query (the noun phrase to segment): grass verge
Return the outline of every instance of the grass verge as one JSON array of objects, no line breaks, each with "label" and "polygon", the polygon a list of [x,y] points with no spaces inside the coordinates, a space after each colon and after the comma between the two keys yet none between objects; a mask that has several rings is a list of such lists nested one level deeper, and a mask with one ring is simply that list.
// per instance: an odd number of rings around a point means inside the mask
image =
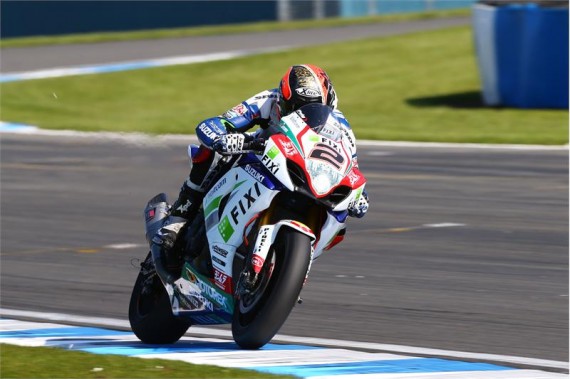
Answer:
[{"label": "grass verge", "polygon": [[68,351],[56,348],[40,347],[25,347],[1,344],[0,349],[1,356],[0,377],[5,378],[95,378],[103,379],[108,378],[240,378],[248,379],[261,378],[273,379],[284,378],[293,379],[295,376],[281,376],[266,374],[248,370],[222,368],[222,367],[203,365],[195,365],[179,361],[156,359],[131,358],[113,355],[101,355],[75,351]]},{"label": "grass verge", "polygon": [[319,20],[301,20],[285,22],[265,22],[182,28],[160,29],[125,32],[110,32],[64,35],[60,36],[42,36],[11,38],[0,40],[0,48],[79,43],[90,43],[147,39],[176,38],[196,36],[219,35],[242,33],[260,33],[274,31],[346,26],[378,23],[397,22],[441,18],[466,16],[470,15],[470,9],[459,9],[455,10],[448,10],[389,15],[382,15],[354,18],[331,18]]},{"label": "grass verge", "polygon": [[568,140],[568,110],[536,110],[486,107],[482,104],[470,27],[457,27],[433,31],[339,43],[216,62],[103,74],[5,83],[1,85],[1,120],[26,123],[49,129],[68,129],[86,131],[109,131],[159,133],[194,133],[195,126],[203,119],[222,112],[263,89],[275,87],[288,66],[301,62],[314,63],[326,69],[333,81],[340,99],[339,105],[351,123],[357,138],[390,140],[449,142],[538,144],[566,144]]}]

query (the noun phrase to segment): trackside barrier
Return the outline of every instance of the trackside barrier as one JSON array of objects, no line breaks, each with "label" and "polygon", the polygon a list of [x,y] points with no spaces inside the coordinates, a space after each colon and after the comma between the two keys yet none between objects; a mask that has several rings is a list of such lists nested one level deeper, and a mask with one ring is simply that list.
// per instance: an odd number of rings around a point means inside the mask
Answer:
[{"label": "trackside barrier", "polygon": [[488,105],[498,105],[522,108],[568,108],[569,102],[568,92],[569,70],[568,7],[567,3],[549,7],[533,3],[517,4],[507,4],[495,2],[499,5],[476,4],[473,8],[473,21],[476,52],[482,84],[483,100]]}]

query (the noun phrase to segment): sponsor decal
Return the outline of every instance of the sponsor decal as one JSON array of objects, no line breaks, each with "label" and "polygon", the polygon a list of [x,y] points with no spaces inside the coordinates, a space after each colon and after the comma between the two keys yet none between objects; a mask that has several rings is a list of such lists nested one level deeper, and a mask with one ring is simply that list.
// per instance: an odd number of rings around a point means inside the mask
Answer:
[{"label": "sponsor decal", "polygon": [[234,230],[227,216],[226,215],[218,225],[218,230],[224,241],[226,242],[230,239],[234,232]]},{"label": "sponsor decal", "polygon": [[295,155],[296,151],[296,150],[292,142],[288,141],[279,140],[280,143],[283,150],[287,156],[290,156]]},{"label": "sponsor decal", "polygon": [[350,144],[350,145],[353,149],[355,148],[355,144],[350,132],[345,128],[341,128],[341,131],[342,129],[344,135]]},{"label": "sponsor decal", "polygon": [[287,133],[289,131],[289,127],[288,126],[284,121],[280,121],[278,127],[285,133]]},{"label": "sponsor decal", "polygon": [[351,170],[348,175],[349,180],[351,184],[352,185],[353,185],[360,179],[360,175],[359,175],[352,170]]},{"label": "sponsor decal", "polygon": [[224,178],[212,187],[208,193],[208,197],[210,198],[211,197],[222,187],[226,184],[227,179],[225,176]]},{"label": "sponsor decal", "polygon": [[279,153],[279,149],[275,146],[274,146],[262,157],[261,161],[265,164],[269,171],[275,174],[279,171],[279,167],[275,162],[274,164],[273,160]]},{"label": "sponsor decal", "polygon": [[269,235],[270,228],[264,227],[260,232],[259,239],[258,241],[256,250],[254,251],[254,255],[258,254],[263,250],[264,246],[268,241],[269,243],[268,233]]},{"label": "sponsor decal", "polygon": [[211,311],[213,311],[213,304],[209,301],[202,297],[198,297],[193,295],[185,297],[183,299],[188,301],[188,304],[191,305],[190,309],[195,309],[203,307]]},{"label": "sponsor decal", "polygon": [[240,104],[236,106],[225,112],[222,116],[223,117],[227,119],[230,119],[242,116],[246,113],[247,113],[248,109],[244,104]]},{"label": "sponsor decal", "polygon": [[244,168],[244,170],[259,182],[264,182],[262,181],[266,178],[254,168],[251,165],[247,164]]},{"label": "sponsor decal", "polygon": [[232,119],[238,117],[238,115],[234,112],[231,110],[230,110],[220,115],[224,118],[228,119]]},{"label": "sponsor decal", "polygon": [[331,140],[327,138],[322,138],[322,143],[326,144],[334,149],[339,153],[342,153],[343,151],[340,145]]},{"label": "sponsor decal", "polygon": [[341,138],[340,131],[340,127],[338,128],[334,128],[327,125],[322,129],[320,130],[319,134],[332,140],[338,140]]},{"label": "sponsor decal", "polygon": [[277,147],[275,146],[273,146],[268,152],[267,154],[270,159],[273,160],[279,153],[279,151]]},{"label": "sponsor decal", "polygon": [[222,196],[219,196],[215,198],[208,204],[207,205],[204,210],[204,213],[206,216],[211,214],[214,210],[218,209],[220,202],[221,202]]},{"label": "sponsor decal", "polygon": [[[238,217],[241,215],[245,215],[246,213],[252,206],[261,194],[259,183],[254,183],[254,185],[247,190],[247,191],[238,202],[238,204],[231,209],[230,214],[235,225],[239,224],[238,223]],[[223,219],[226,220],[227,216]],[[233,235],[233,228],[232,233]]]},{"label": "sponsor decal", "polygon": [[273,174],[275,175],[279,170],[279,166],[274,162],[272,160],[268,155],[264,155],[262,158],[262,162],[266,165],[267,169]]},{"label": "sponsor decal", "polygon": [[217,257],[213,255],[211,257],[212,261],[224,267],[226,266],[226,263],[224,261]]},{"label": "sponsor decal", "polygon": [[214,276],[215,282],[223,287],[225,284],[228,278],[228,276],[222,272],[216,269],[214,271]]},{"label": "sponsor decal", "polygon": [[225,294],[218,292],[210,283],[203,280],[197,275],[196,275],[187,269],[186,271],[187,275],[192,277],[191,281],[198,287],[204,297],[204,303],[207,308],[207,300],[212,301],[228,312],[231,312],[230,308],[230,304],[228,304],[228,299]]},{"label": "sponsor decal", "polygon": [[291,221],[292,224],[298,227],[302,230],[309,233],[314,234],[311,229],[304,224],[296,221]]},{"label": "sponsor decal", "polygon": [[208,300],[201,296],[197,296],[193,295],[185,296],[178,295],[175,299],[180,303],[179,307],[179,311],[188,310],[192,310],[194,311],[207,309],[205,310],[213,311],[214,309],[213,304]]},{"label": "sponsor decal", "polygon": [[213,252],[225,258],[229,253],[227,250],[223,249],[216,245],[213,245],[212,248]]},{"label": "sponsor decal", "polygon": [[179,213],[183,213],[188,211],[188,208],[193,204],[189,201],[191,200],[187,200],[185,204],[184,205],[180,205],[176,210],[181,212]]},{"label": "sponsor decal", "polygon": [[212,140],[219,136],[209,127],[204,123],[203,123],[199,126],[198,130],[202,132],[206,137]]},{"label": "sponsor decal", "polygon": [[301,96],[314,98],[315,97],[319,97],[320,95],[319,91],[312,88],[305,87],[301,87],[296,89],[297,94],[301,95]]},{"label": "sponsor decal", "polygon": [[359,200],[363,190],[362,186],[361,189],[360,187],[356,192],[354,198],[350,203],[349,201],[348,209],[353,208],[355,207]]},{"label": "sponsor decal", "polygon": [[155,217],[156,212],[156,208],[154,208],[147,211],[146,220],[147,222],[151,220]]},{"label": "sponsor decal", "polygon": [[276,98],[279,96],[275,94],[266,94],[264,95],[259,95],[254,97],[255,100],[261,100],[271,98]]},{"label": "sponsor decal", "polygon": [[242,116],[246,113],[248,109],[247,108],[244,104],[239,104],[230,110],[240,116]]},{"label": "sponsor decal", "polygon": [[227,275],[224,273],[216,269],[214,269],[214,279],[216,286],[223,290],[227,293],[232,293],[232,288],[231,290],[232,285],[231,278]]},{"label": "sponsor decal", "polygon": [[263,258],[257,255],[254,255],[252,258],[252,264],[256,273],[259,273],[265,261]]},{"label": "sponsor decal", "polygon": [[363,191],[363,188],[362,187],[358,189],[355,195],[355,201],[358,201]]},{"label": "sponsor decal", "polygon": [[208,284],[200,280],[197,283],[197,284],[200,288],[203,294],[209,299],[219,305],[224,309],[227,309],[228,307],[227,303],[227,299]]}]

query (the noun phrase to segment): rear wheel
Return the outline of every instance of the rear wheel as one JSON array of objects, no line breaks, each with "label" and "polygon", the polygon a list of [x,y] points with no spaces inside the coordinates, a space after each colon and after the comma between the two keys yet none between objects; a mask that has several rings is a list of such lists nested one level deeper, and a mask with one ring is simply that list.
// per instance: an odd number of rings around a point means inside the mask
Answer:
[{"label": "rear wheel", "polygon": [[257,349],[269,342],[278,331],[286,320],[297,300],[303,285],[310,261],[311,245],[310,238],[296,230],[285,227],[279,232],[258,279],[253,287],[246,294],[242,294],[236,302],[232,324],[232,331],[234,339],[239,346],[246,349]]},{"label": "rear wheel", "polygon": [[129,319],[133,333],[143,342],[150,344],[167,344],[176,342],[181,338],[190,326],[190,322],[176,317],[173,315],[169,298],[164,287],[155,272],[152,266],[150,254],[141,266],[141,269],[134,286],[130,301],[129,310]]}]

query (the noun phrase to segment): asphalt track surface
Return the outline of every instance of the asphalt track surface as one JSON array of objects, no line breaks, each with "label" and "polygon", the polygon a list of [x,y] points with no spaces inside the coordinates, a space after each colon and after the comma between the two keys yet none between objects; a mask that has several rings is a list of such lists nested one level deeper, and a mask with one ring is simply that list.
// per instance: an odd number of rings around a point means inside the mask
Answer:
[{"label": "asphalt track surface", "polygon": [[457,16],[457,18],[422,20],[405,22],[364,25],[319,29],[282,31],[215,36],[194,37],[116,42],[11,48],[1,48],[1,61],[0,72],[5,73],[73,66],[98,64],[177,56],[198,55],[225,51],[248,50],[261,50],[269,48],[284,48],[317,45],[333,42],[399,34],[469,24],[469,18]]},{"label": "asphalt track surface", "polygon": [[[280,334],[330,338],[568,361],[568,151],[530,151],[405,147],[359,147],[361,167],[368,178],[372,208],[365,219],[350,221],[348,236],[339,247],[320,258],[313,267],[308,285],[303,291],[304,303],[295,308]],[[173,199],[187,171],[185,141],[163,141],[157,146],[144,141],[131,142],[100,137],[54,137],[1,134],[0,138],[1,232],[1,307],[126,319],[131,288],[137,274],[136,261],[146,255],[142,215],[143,206],[152,195],[164,191]],[[321,34],[292,32],[84,45],[2,49],[2,72],[9,72],[214,52],[226,50],[313,44],[466,24],[468,18],[445,20],[428,20],[385,26],[338,27]],[[423,226],[444,223],[463,224],[446,227]],[[136,247],[118,249],[121,244],[132,244]]]},{"label": "asphalt track surface", "polygon": [[[568,151],[529,151],[407,147],[359,147],[361,168],[367,177],[372,206],[366,219],[350,220],[347,238],[339,247],[317,259],[302,295],[305,301],[296,307],[280,333],[289,335],[330,338],[568,361]],[[136,142],[99,137],[56,137],[1,134],[1,307],[6,308],[126,319],[131,288],[137,274],[134,263],[146,254],[142,213],[145,201],[163,190],[172,200],[187,173],[186,140],[162,140],[155,146],[147,139]],[[431,227],[425,225],[446,223],[463,224],[463,226]],[[122,244],[139,245],[129,248],[108,247]]]}]

